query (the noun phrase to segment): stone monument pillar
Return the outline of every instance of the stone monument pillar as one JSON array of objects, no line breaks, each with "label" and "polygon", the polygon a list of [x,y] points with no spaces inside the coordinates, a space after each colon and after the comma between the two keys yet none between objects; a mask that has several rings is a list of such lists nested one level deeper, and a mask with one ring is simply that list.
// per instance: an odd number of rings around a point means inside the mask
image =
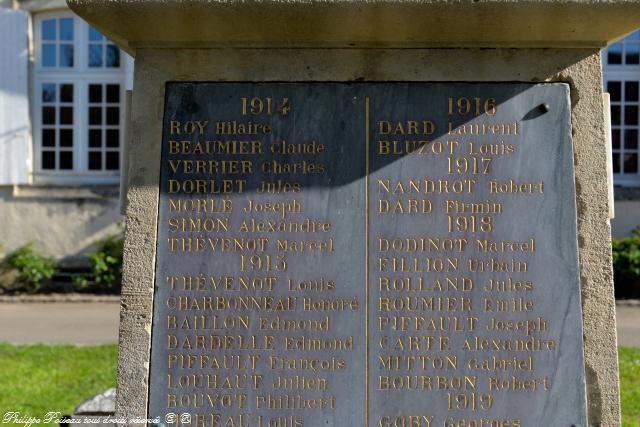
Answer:
[{"label": "stone monument pillar", "polygon": [[620,421],[604,114],[600,48],[636,29],[640,20],[640,4],[626,0],[580,1],[274,2],[137,1],[67,0],[72,9],[136,58],[128,156],[127,219],[119,353],[117,412],[128,419],[153,418],[165,425],[267,427],[322,426],[618,426]]}]

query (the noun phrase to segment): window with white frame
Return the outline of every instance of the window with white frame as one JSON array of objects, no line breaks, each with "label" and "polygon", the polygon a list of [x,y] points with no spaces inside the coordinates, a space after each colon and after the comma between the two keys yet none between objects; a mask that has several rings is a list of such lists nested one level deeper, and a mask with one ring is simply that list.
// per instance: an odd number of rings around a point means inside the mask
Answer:
[{"label": "window with white frame", "polygon": [[94,28],[69,13],[48,13],[35,16],[34,25],[35,46],[34,99],[34,168],[36,179],[42,182],[102,183],[117,182],[121,165],[121,150],[123,134],[124,113],[123,109],[125,74],[122,52]]},{"label": "window with white frame", "polygon": [[612,45],[606,50],[605,61],[607,65],[640,65],[640,32],[635,32],[624,39]]},{"label": "window with white frame", "polygon": [[640,32],[635,32],[619,42],[611,46],[603,52],[603,66],[605,89],[610,95],[611,107],[611,125],[614,183],[625,186],[640,186]]}]

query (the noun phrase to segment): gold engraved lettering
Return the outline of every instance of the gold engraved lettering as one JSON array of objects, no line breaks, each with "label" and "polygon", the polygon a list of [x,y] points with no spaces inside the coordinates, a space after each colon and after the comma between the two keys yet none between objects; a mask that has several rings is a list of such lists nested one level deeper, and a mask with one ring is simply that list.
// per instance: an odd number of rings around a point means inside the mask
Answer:
[{"label": "gold engraved lettering", "polygon": [[230,291],[259,291],[272,292],[277,281],[277,277],[273,276],[248,276],[244,275],[234,276],[206,276],[203,274],[196,276],[168,276],[167,281],[172,290],[199,291],[219,290]]},{"label": "gold engraved lettering", "polygon": [[378,140],[377,142],[379,155],[417,155],[424,156],[431,155],[454,154],[458,148],[459,142],[450,140],[443,141],[439,140]]},{"label": "gold engraved lettering", "polygon": [[168,356],[168,368],[191,369],[203,369],[226,370],[255,370],[260,359],[260,355],[243,355],[221,354],[223,355],[169,353]]},{"label": "gold engraved lettering", "polygon": [[256,212],[273,213],[277,213],[282,220],[286,219],[289,214],[298,213],[302,213],[302,208],[300,203],[297,199],[293,199],[277,203],[269,202],[259,202],[249,199],[246,206],[242,209],[248,213]]},{"label": "gold engraved lettering", "polygon": [[261,171],[263,174],[284,175],[293,175],[300,174],[304,175],[311,174],[322,174],[326,172],[326,168],[324,164],[320,163],[313,163],[305,161],[291,163],[281,162],[275,160],[272,160],[261,163]]},{"label": "gold engraved lettering", "polygon": [[170,169],[173,173],[205,175],[226,174],[242,174],[244,175],[253,173],[253,162],[244,160],[243,161],[233,160],[182,160],[170,159],[169,162]]},{"label": "gold engraved lettering", "polygon": [[548,377],[531,379],[525,379],[519,378],[513,375],[509,379],[505,379],[494,377],[489,377],[489,390],[504,391],[514,392],[521,391],[537,391],[541,389],[547,392],[550,388],[550,381]]},{"label": "gold engraved lettering", "polygon": [[426,415],[399,415],[397,416],[381,416],[378,421],[378,427],[400,427],[398,426],[407,427],[431,427],[435,426],[434,420],[435,418],[434,416]]},{"label": "gold engraved lettering", "polygon": [[250,317],[246,316],[228,315],[223,317],[216,315],[185,315],[183,316],[167,315],[167,329],[194,330],[250,330]]},{"label": "gold engraved lettering", "polygon": [[430,120],[412,121],[403,121],[393,122],[384,120],[380,120],[378,123],[378,133],[383,134],[417,135],[432,135],[436,130],[436,124]]},{"label": "gold engraved lettering", "polygon": [[277,395],[268,394],[264,395],[257,395],[256,398],[255,405],[257,409],[286,410],[304,410],[315,409],[326,410],[328,409],[335,410],[337,406],[335,396],[329,396],[313,398],[314,397],[307,397],[299,394],[295,395]]},{"label": "gold engraved lettering", "polygon": [[169,218],[168,223],[168,229],[172,232],[220,232],[229,231],[229,217],[221,218],[173,218]]},{"label": "gold engraved lettering", "polygon": [[531,281],[527,281],[515,280],[511,277],[507,277],[506,280],[490,279],[488,283],[482,289],[487,292],[508,292],[529,291],[533,290],[534,286]]},{"label": "gold engraved lettering", "polygon": [[204,134],[205,131],[208,124],[208,120],[201,121],[199,120],[195,121],[191,121],[181,122],[173,119],[170,123],[170,134],[189,134],[189,135],[197,133]]},{"label": "gold engraved lettering", "polygon": [[335,248],[334,242],[334,238],[330,238],[325,240],[299,240],[277,239],[277,250],[280,252],[293,252],[297,253],[314,252],[322,253],[326,252],[329,253],[334,252]]},{"label": "gold engraved lettering", "polygon": [[385,199],[379,199],[379,208],[378,213],[383,214],[428,214],[432,212],[433,206],[431,200],[425,199],[408,199],[392,201]]},{"label": "gold engraved lettering", "polygon": [[497,319],[493,317],[489,319],[489,323],[486,328],[488,331],[508,332],[513,331],[525,333],[527,336],[531,336],[534,332],[547,331],[548,329],[548,322],[540,316],[535,319],[519,320]]},{"label": "gold engraved lettering", "polygon": [[286,182],[282,180],[278,180],[274,182],[262,181],[259,186],[257,190],[258,193],[269,193],[273,194],[288,193],[298,193],[302,191],[302,187],[300,183],[294,182],[295,183]]},{"label": "gold engraved lettering", "polygon": [[168,373],[168,388],[197,388],[220,389],[250,389],[257,390],[260,386],[263,380],[262,375],[254,374],[231,374],[227,375],[213,374],[180,374],[176,375]]},{"label": "gold engraved lettering", "polygon": [[495,115],[497,112],[497,106],[495,97],[483,99],[479,97],[468,98],[466,97],[460,97],[458,98],[448,97],[448,115],[452,115],[456,114],[462,116],[470,114],[477,116],[484,114],[491,116]]},{"label": "gold engraved lettering", "polygon": [[516,147],[514,144],[508,144],[503,141],[498,142],[500,143],[486,144],[488,143],[479,144],[481,143],[469,142],[468,145],[468,154],[473,155],[505,156],[511,155],[515,153]]},{"label": "gold engraved lettering", "polygon": [[169,212],[207,213],[233,213],[232,202],[230,199],[217,199],[213,198],[205,199],[177,199],[169,198]]},{"label": "gold engraved lettering", "polygon": [[379,290],[382,292],[394,292],[398,291],[407,292],[423,292],[427,291],[442,292],[456,291],[465,292],[471,292],[474,288],[474,283],[472,278],[464,277],[434,277],[436,278],[421,276],[417,277],[411,276],[379,276]]},{"label": "gold engraved lettering", "polygon": [[392,355],[382,355],[377,358],[381,370],[405,370],[409,371],[416,370],[420,370],[424,371],[431,370],[458,370],[458,357],[455,355],[437,356],[419,355],[404,355],[400,356]]},{"label": "gold engraved lettering", "polygon": [[241,335],[187,335],[183,337],[179,337],[169,334],[167,336],[167,349],[171,350],[175,349],[190,350],[253,350],[274,351],[275,337],[271,336]]},{"label": "gold engraved lettering", "polygon": [[250,233],[262,232],[281,233],[313,233],[320,232],[327,233],[331,231],[332,224],[321,219],[311,218],[307,218],[297,221],[280,221],[258,220],[254,218],[243,220],[239,228],[239,232]]},{"label": "gold engraved lettering", "polygon": [[300,319],[284,318],[280,316],[276,316],[272,317],[260,317],[258,320],[259,330],[264,331],[305,331],[310,332],[314,331],[321,332],[327,332],[331,330],[332,320],[332,316],[326,316],[320,319]]},{"label": "gold engraved lettering", "polygon": [[295,375],[291,377],[278,376],[272,386],[274,389],[295,390],[314,390],[327,391],[327,378],[323,377],[316,378],[314,377],[307,377],[300,375]]},{"label": "gold engraved lettering", "polygon": [[290,291],[313,292],[321,292],[332,291],[336,289],[336,283],[332,280],[328,280],[323,277],[319,279],[315,280],[309,280],[295,281],[290,278],[288,280],[288,285],[287,289]]},{"label": "gold engraved lettering", "polygon": [[466,338],[463,346],[463,350],[468,351],[485,351],[508,352],[512,351],[521,352],[529,352],[549,350],[555,350],[556,346],[556,342],[552,339],[546,340],[533,337],[522,339],[518,338],[512,339],[486,339],[475,336],[472,338]]},{"label": "gold engraved lettering", "polygon": [[535,238],[532,238],[526,241],[494,241],[487,239],[476,239],[476,248],[478,252],[536,252],[536,245]]},{"label": "gold engraved lettering", "polygon": [[457,125],[449,121],[448,126],[448,135],[467,135],[478,136],[489,135],[512,136],[518,136],[521,132],[520,125],[518,122],[504,123],[465,123]]},{"label": "gold engraved lettering", "polygon": [[450,312],[455,311],[470,312],[472,309],[472,299],[465,297],[418,297],[409,296],[405,297],[380,297],[378,301],[378,310],[383,312],[398,311],[446,311]]},{"label": "gold engraved lettering", "polygon": [[378,246],[380,252],[394,251],[401,252],[464,252],[468,241],[466,238],[417,238],[412,237],[388,239],[390,238],[380,237]]},{"label": "gold engraved lettering", "polygon": [[309,297],[305,297],[303,300],[303,311],[354,311],[358,310],[359,303],[357,297],[344,299],[317,299]]},{"label": "gold engraved lettering", "polygon": [[319,358],[291,358],[280,356],[269,356],[267,367],[272,370],[289,370],[293,371],[308,370],[315,373],[329,371],[344,371],[347,367],[347,362],[343,359],[338,357],[332,356],[325,359]]},{"label": "gold engraved lettering", "polygon": [[202,310],[206,311],[217,310],[222,310],[265,311],[270,312],[277,311],[295,311],[298,300],[294,297],[289,297],[277,298],[265,296],[235,296],[231,297],[219,296],[205,296],[201,297],[181,296],[169,296],[166,300],[166,307],[172,310]]},{"label": "gold engraved lettering", "polygon": [[198,413],[192,414],[188,422],[183,422],[180,417],[177,418],[176,427],[250,427],[251,414],[245,413],[241,413],[233,415],[228,415],[220,413],[213,413],[210,412],[206,413]]},{"label": "gold engraved lettering", "polygon": [[505,182],[501,182],[494,180],[489,180],[489,191],[493,194],[544,194],[544,182],[542,181],[535,183],[517,183],[511,179]]},{"label": "gold engraved lettering", "polygon": [[[265,123],[243,122],[233,121],[216,122],[216,134],[221,135],[248,135],[269,134],[272,132],[272,128],[270,124]],[[261,154],[261,151],[250,153],[240,151],[238,152],[230,152],[226,154]]]},{"label": "gold engraved lettering", "polygon": [[270,146],[270,152],[274,154],[283,155],[318,155],[324,152],[325,148],[324,144],[313,141],[306,143],[291,143],[284,140],[272,142]]},{"label": "gold engraved lettering", "polygon": [[435,180],[429,179],[416,179],[408,180],[404,182],[400,181],[392,181],[388,179],[377,179],[379,193],[404,194],[410,194],[414,193],[423,194],[446,194],[450,193],[459,194],[465,193],[470,194],[474,192],[476,180],[470,179],[449,180],[444,178]]},{"label": "gold engraved lettering", "polygon": [[521,419],[516,419],[504,418],[500,419],[490,418],[469,418],[448,416],[444,421],[443,427],[461,427],[478,426],[507,427],[522,427],[523,425]]},{"label": "gold engraved lettering", "polygon": [[455,257],[434,258],[428,257],[378,257],[378,271],[383,272],[454,272],[458,270],[459,266],[459,259]]},{"label": "gold engraved lettering", "polygon": [[442,390],[476,390],[477,384],[477,376],[451,376],[453,377],[441,376],[409,375],[391,376],[379,375],[378,390],[417,390],[421,391]]},{"label": "gold engraved lettering", "polygon": [[220,194],[243,193],[246,185],[246,180],[242,179],[235,179],[208,180],[204,179],[186,180],[168,179],[169,187],[168,192],[171,194],[177,193],[188,194]]},{"label": "gold engraved lettering", "polygon": [[529,268],[529,264],[528,261],[512,259],[506,260],[501,260],[493,258],[488,261],[481,259],[475,259],[473,258],[468,260],[469,271],[474,272],[527,272]]},{"label": "gold engraved lettering", "polygon": [[448,336],[416,336],[404,335],[404,336],[392,338],[387,336],[382,336],[378,342],[379,348],[383,350],[406,351],[413,351],[422,352],[435,350],[446,351],[450,351],[450,340]]},{"label": "gold engraved lettering", "polygon": [[167,407],[170,408],[180,407],[199,408],[203,408],[207,407],[214,408],[234,408],[243,409],[247,400],[247,395],[244,393],[224,393],[217,394],[201,393],[173,394],[167,394]]},{"label": "gold engraved lettering", "polygon": [[445,205],[445,211],[448,213],[462,214],[460,213],[485,214],[498,214],[503,213],[503,204],[498,202],[494,202],[487,200],[483,202],[471,202],[455,200],[446,200]]},{"label": "gold engraved lettering", "polygon": [[475,331],[479,318],[472,316],[467,317],[455,316],[437,316],[433,317],[415,316],[379,316],[378,319],[379,330],[408,331],[433,332],[470,332]]},{"label": "gold engraved lettering", "polygon": [[533,356],[527,356],[521,359],[516,356],[509,358],[501,358],[495,355],[486,359],[481,359],[471,358],[466,366],[472,370],[478,370],[490,372],[506,372],[511,371],[515,372],[520,371],[534,371],[534,361]]},{"label": "gold engraved lettering", "polygon": [[284,337],[284,349],[288,351],[329,351],[333,352],[338,351],[354,351],[354,337],[350,336],[343,338],[312,338],[303,335],[298,337]]},{"label": "gold engraved lettering", "polygon": [[527,312],[533,310],[535,301],[521,297],[516,297],[518,298],[503,299],[483,298],[483,308],[485,312]]},{"label": "gold engraved lettering", "polygon": [[189,140],[169,140],[169,154],[176,155],[255,155],[262,154],[262,142],[258,140],[209,140],[193,142]]},{"label": "gold engraved lettering", "polygon": [[257,420],[258,422],[256,427],[304,427],[304,418],[299,417],[295,415],[271,417],[266,417],[258,414]]},{"label": "gold engraved lettering", "polygon": [[169,248],[171,252],[179,251],[183,252],[200,251],[209,250],[215,252],[262,252],[266,251],[268,247],[269,239],[263,237],[253,238],[201,237],[174,237],[168,238]]}]

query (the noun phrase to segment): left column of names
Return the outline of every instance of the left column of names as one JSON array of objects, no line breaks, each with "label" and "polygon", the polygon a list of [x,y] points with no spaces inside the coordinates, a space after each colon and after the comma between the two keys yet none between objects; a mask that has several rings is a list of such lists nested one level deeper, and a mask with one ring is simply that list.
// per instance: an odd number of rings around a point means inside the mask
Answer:
[{"label": "left column of names", "polygon": [[[343,86],[323,91],[292,85],[208,84],[174,83],[167,85],[162,158],[150,387],[149,416],[161,416],[167,423],[204,426],[274,427],[319,426],[331,420],[345,426],[363,415],[353,411],[353,404],[363,407],[362,396],[352,396],[352,387],[363,381],[362,364],[366,342],[364,327],[364,265],[353,267],[353,252],[364,251],[362,221],[356,218],[363,206],[364,188],[357,180],[363,167],[349,162],[362,157],[357,149],[344,153],[345,142],[360,130],[335,127],[335,111],[359,107],[358,101],[341,95]],[[352,167],[345,177],[344,165],[332,160],[340,157]],[[325,107],[333,102],[347,103],[334,110]]]}]

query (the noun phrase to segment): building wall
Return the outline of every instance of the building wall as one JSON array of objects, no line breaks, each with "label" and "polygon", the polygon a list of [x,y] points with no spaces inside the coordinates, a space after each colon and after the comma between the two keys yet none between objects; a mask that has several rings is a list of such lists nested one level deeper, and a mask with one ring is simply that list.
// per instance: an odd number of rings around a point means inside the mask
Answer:
[{"label": "building wall", "polygon": [[[31,158],[5,161],[3,168],[8,164],[25,169],[30,184],[24,185],[24,180],[17,182],[0,182],[0,220],[4,221],[0,232],[0,257],[31,241],[36,242],[36,247],[45,253],[58,258],[73,257],[90,248],[92,244],[108,234],[117,232],[117,224],[121,219],[116,182],[107,182],[102,186],[86,186],[97,182],[92,177],[78,178],[71,177],[68,183],[40,183],[26,164],[32,165],[35,151],[31,137],[26,137],[26,143],[30,146],[21,151]],[[69,11],[64,0],[24,0],[20,1],[0,0],[0,8],[19,8],[29,13],[29,25],[27,32],[29,51],[29,99],[23,101],[30,106],[30,117],[34,117],[33,95],[34,89],[34,55],[33,22],[36,15],[53,11]],[[612,233],[615,238],[627,236],[636,227],[640,225],[640,192],[634,192],[632,196],[616,197],[615,210],[616,217],[612,222]],[[603,56],[605,80],[621,78],[640,80],[640,66],[630,65],[608,65],[605,51]],[[127,70],[125,70],[126,87],[130,88],[132,84],[132,60],[125,57]],[[624,184],[633,186],[635,182],[627,176]],[[628,40],[640,40],[639,35],[631,35]],[[621,49],[619,44],[611,50]],[[640,173],[636,182],[640,186]],[[0,101],[4,95],[0,89]],[[31,133],[35,127],[30,123]],[[0,129],[1,134],[7,129]]]},{"label": "building wall", "polygon": [[629,236],[634,229],[640,227],[640,201],[636,200],[634,201],[616,201],[615,206],[616,212],[616,216],[612,221],[612,236],[614,239],[618,239]]},{"label": "building wall", "polygon": [[612,221],[612,238],[618,239],[630,236],[633,230],[640,227],[640,188],[636,187],[617,187],[615,190],[615,217]]},{"label": "building wall", "polygon": [[[0,13],[6,16],[19,14],[26,15],[22,37],[16,36],[25,45],[20,47],[20,62],[14,59],[9,68],[24,87],[18,98],[15,90],[16,84],[6,88],[0,84],[0,156],[0,168],[0,259],[29,242],[33,242],[37,251],[46,255],[69,262],[84,259],[81,255],[94,247],[95,243],[109,235],[121,233],[118,176],[118,172],[100,176],[72,171],[54,175],[38,174],[37,151],[35,145],[38,129],[38,80],[47,81],[36,75],[40,64],[34,35],[38,22],[38,17],[71,14],[63,0],[43,0],[12,1],[0,0]],[[2,116],[14,117],[19,106],[23,106],[27,138],[22,141],[23,149],[17,151],[13,140],[2,139],[4,134],[12,130],[6,124],[15,124],[15,119],[2,121]],[[122,64],[120,75],[124,74],[122,92],[126,88],[130,89],[132,76],[132,59],[121,54]],[[76,132],[74,146],[86,143],[86,132]],[[11,47],[3,39],[0,43],[0,52],[12,53]],[[90,78],[89,82],[101,82],[103,73]],[[76,62],[86,52],[75,49]],[[52,76],[62,73],[68,70],[54,70]],[[87,104],[81,104],[77,109],[87,110]],[[125,116],[124,108],[120,109],[123,123]],[[72,78],[74,71],[66,74]],[[76,98],[82,94],[78,90]],[[74,124],[78,122],[76,114]],[[80,84],[75,82],[78,89]]]},{"label": "building wall", "polygon": [[604,89],[610,93],[612,126],[611,133],[612,146],[613,174],[615,189],[615,217],[612,221],[612,234],[615,239],[629,236],[632,230],[640,225],[640,87],[640,30],[611,45],[602,54]]},{"label": "building wall", "polygon": [[0,239],[0,256],[6,255],[28,242],[34,242],[37,250],[44,254],[58,258],[74,258],[91,249],[96,241],[104,238],[109,235],[122,232],[118,224],[121,219],[117,187],[111,186],[89,187],[43,187],[21,186],[12,187],[4,186],[0,188],[0,217],[2,221]]}]

